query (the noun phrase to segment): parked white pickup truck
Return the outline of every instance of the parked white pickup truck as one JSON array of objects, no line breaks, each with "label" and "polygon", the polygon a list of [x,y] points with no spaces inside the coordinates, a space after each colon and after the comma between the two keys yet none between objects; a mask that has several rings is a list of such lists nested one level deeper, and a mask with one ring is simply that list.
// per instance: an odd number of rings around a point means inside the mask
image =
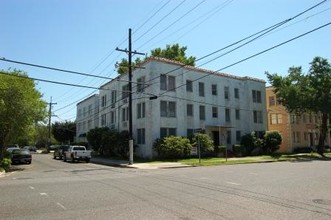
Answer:
[{"label": "parked white pickup truck", "polygon": [[70,146],[66,152],[64,153],[63,158],[64,161],[70,160],[71,162],[78,161],[86,161],[87,163],[90,161],[91,157],[91,152],[90,150],[86,150],[85,146]]}]

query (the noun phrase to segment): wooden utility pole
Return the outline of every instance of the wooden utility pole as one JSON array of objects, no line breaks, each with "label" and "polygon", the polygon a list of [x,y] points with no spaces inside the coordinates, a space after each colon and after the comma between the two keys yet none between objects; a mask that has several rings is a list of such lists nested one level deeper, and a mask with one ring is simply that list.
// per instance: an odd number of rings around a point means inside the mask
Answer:
[{"label": "wooden utility pole", "polygon": [[48,147],[50,146],[51,142],[51,125],[52,109],[52,105],[58,104],[56,103],[52,103],[52,97],[51,97],[49,105],[49,110],[48,115],[49,119],[48,117],[49,121],[48,126]]},{"label": "wooden utility pole", "polygon": [[128,55],[128,64],[129,84],[129,128],[129,164],[132,165],[133,163],[133,140],[132,121],[132,55],[135,54],[140,55],[144,55],[146,54],[135,51],[132,51],[131,28],[130,30],[129,28],[128,45],[128,49],[122,49],[116,48],[116,50],[127,53]]}]

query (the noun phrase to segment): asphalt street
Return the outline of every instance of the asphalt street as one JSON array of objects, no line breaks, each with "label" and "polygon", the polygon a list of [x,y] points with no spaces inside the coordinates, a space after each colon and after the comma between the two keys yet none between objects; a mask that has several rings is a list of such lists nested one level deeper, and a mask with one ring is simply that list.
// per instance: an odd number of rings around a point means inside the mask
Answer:
[{"label": "asphalt street", "polygon": [[0,219],[149,219],[278,219],[331,219],[331,182],[330,161],[279,162],[275,163],[249,164],[206,167],[191,167],[172,169],[137,169],[105,166],[91,163],[70,163],[52,159],[51,155],[34,154],[32,164],[13,166],[15,171],[11,172],[0,178]]}]

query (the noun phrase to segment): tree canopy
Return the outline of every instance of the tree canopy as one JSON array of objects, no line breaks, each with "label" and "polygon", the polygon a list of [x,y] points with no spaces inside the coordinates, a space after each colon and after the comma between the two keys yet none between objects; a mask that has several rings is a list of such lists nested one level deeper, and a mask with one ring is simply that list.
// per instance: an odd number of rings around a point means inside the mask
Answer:
[{"label": "tree canopy", "polygon": [[42,100],[42,94],[34,87],[36,86],[34,81],[28,78],[27,73],[17,70],[10,71],[0,71],[0,143],[0,161],[3,157],[4,147],[10,144],[14,144],[18,139],[28,135],[29,129],[36,123],[45,119],[47,115],[46,107],[47,103]]},{"label": "tree canopy", "polygon": [[63,122],[55,122],[52,126],[52,133],[55,139],[61,143],[70,143],[74,141],[74,138],[76,134],[76,123],[74,122],[67,121]]},{"label": "tree canopy", "polygon": [[266,74],[270,83],[275,89],[276,96],[282,104],[286,107],[289,112],[300,114],[306,112],[315,113],[321,117],[320,134],[318,148],[318,152],[323,155],[324,144],[326,136],[328,130],[327,123],[331,113],[331,67],[326,58],[319,57],[315,57],[310,64],[310,68],[307,74],[304,74],[301,67],[291,67],[288,72],[288,76],[283,77],[277,74],[271,74],[266,71]]},{"label": "tree canopy", "polygon": [[[147,56],[143,59],[145,60],[151,57],[159,57],[168,59],[180,62],[186,65],[193,66],[195,66],[196,57],[190,56],[188,57],[186,54],[187,47],[183,46],[182,48],[178,43],[176,44],[170,45],[166,45],[166,48],[162,49],[160,48],[156,48],[150,51],[151,55]],[[120,63],[117,64],[117,72],[120,74],[127,73],[128,71],[128,60],[126,59],[122,59]],[[133,68],[143,62],[140,58],[137,58],[136,60],[132,62],[132,66]]]}]

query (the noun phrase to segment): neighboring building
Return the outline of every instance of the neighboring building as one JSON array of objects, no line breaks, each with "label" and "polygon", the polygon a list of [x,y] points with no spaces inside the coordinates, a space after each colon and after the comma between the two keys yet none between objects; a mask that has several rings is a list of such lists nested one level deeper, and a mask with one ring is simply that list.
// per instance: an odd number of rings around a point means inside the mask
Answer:
[{"label": "neighboring building", "polygon": [[98,127],[99,119],[99,94],[95,94],[91,96],[78,103],[77,106],[76,128],[76,142],[86,142],[86,135],[89,130]]},{"label": "neighboring building", "polygon": [[[138,147],[135,153],[142,157],[149,158],[154,157],[153,144],[156,139],[170,135],[189,136],[199,129],[203,129],[213,138],[215,145],[225,145],[229,147],[240,142],[241,136],[253,131],[262,132],[267,130],[265,84],[263,80],[247,77],[239,77],[222,73],[218,73],[194,67],[184,66],[180,63],[161,58],[151,58],[141,64],[144,68],[138,68],[133,71],[132,90],[133,139]],[[128,98],[129,94],[128,83],[128,74],[119,76],[100,87],[99,127],[106,126],[120,131],[129,129],[128,116]],[[76,106],[80,109],[87,105],[86,101]],[[87,129],[82,129],[80,133],[86,133]],[[78,120],[81,124],[83,120]]]},{"label": "neighboring building", "polygon": [[[318,127],[321,122],[319,116],[314,114],[304,113],[300,115],[293,114],[288,112],[284,106],[278,102],[273,87],[267,87],[266,89],[268,121],[268,130],[279,131],[282,137],[282,143],[280,147],[279,152],[287,152],[291,153],[294,149],[302,147],[312,147],[317,145],[319,140],[319,131]],[[330,132],[326,139],[326,144],[330,146]]]}]

